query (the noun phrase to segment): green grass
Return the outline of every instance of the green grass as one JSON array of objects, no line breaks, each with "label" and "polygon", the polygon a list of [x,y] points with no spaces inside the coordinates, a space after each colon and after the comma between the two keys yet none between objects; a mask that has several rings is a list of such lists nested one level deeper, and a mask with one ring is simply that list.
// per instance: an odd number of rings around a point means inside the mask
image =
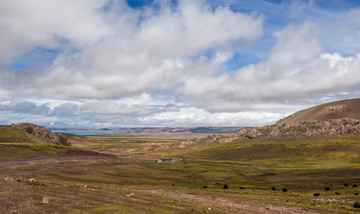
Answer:
[{"label": "green grass", "polygon": [[7,127],[0,126],[0,142],[11,142],[15,143],[30,142],[35,142],[33,137],[32,136],[27,134],[23,131]]},{"label": "green grass", "polygon": [[71,151],[80,150],[75,148],[66,146],[54,145],[50,144],[28,143],[0,143],[0,161],[11,160],[15,160],[32,158],[43,157],[56,156],[60,156],[65,154]]},{"label": "green grass", "polygon": [[[172,147],[188,137],[139,136],[86,136],[80,138],[91,141],[91,144],[77,144],[89,149],[104,149],[108,151],[121,148],[137,148],[136,154],[175,156],[183,156],[185,160],[175,163],[158,163],[148,160],[133,158],[115,160],[95,159],[85,162],[65,162],[4,168],[0,177],[0,203],[10,207],[9,210],[17,209],[19,213],[55,213],[145,213],[215,213],[236,213],[241,211],[235,207],[218,205],[219,202],[246,204],[242,211],[248,213],[261,212],[257,210],[245,210],[252,206],[257,208],[270,206],[293,207],[312,210],[322,213],[360,213],[352,204],[360,199],[355,193],[360,193],[360,187],[352,188],[353,183],[360,185],[360,137],[352,137],[282,140],[272,139],[265,141],[251,140],[219,145],[209,144],[204,140],[198,145],[194,145],[182,150]],[[45,154],[49,155],[62,154],[73,148],[42,144],[11,142],[0,144],[2,158],[12,158],[6,154],[13,154],[15,158]],[[160,145],[168,145],[171,147],[153,151],[142,151],[142,147],[150,146],[153,142]],[[1,176],[25,179],[34,178],[37,183],[9,181],[3,180]],[[50,204],[42,204],[41,199],[45,196],[50,199]],[[223,190],[224,184],[228,185],[229,189]],[[133,192],[135,197],[125,197]],[[324,187],[330,187],[330,191],[325,191]],[[282,192],[282,188],[287,188],[288,192]],[[25,209],[27,202],[31,209]],[[321,193],[317,198],[313,193]],[[277,191],[271,191],[272,186]],[[345,183],[351,184],[346,188]],[[342,195],[335,195],[336,191]]]}]

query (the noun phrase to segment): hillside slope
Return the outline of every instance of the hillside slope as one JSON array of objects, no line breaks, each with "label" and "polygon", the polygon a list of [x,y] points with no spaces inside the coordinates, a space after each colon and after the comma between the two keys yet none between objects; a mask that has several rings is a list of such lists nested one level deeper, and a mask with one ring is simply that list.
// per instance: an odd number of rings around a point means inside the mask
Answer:
[{"label": "hillside slope", "polygon": [[297,112],[283,119],[272,125],[269,125],[257,128],[244,129],[233,135],[211,135],[206,138],[199,139],[182,142],[178,147],[178,149],[203,145],[225,144],[248,139],[254,139],[271,140],[284,138],[294,138],[292,139],[305,138],[319,136],[333,136],[360,135],[360,99],[352,99],[350,100],[345,100],[328,103],[317,106]]},{"label": "hillside slope", "polygon": [[337,119],[346,118],[350,118],[360,120],[360,99],[351,99],[349,100],[345,100],[327,103],[306,109],[297,112],[285,118],[278,121],[277,124],[285,124],[289,125],[304,121],[324,120]]},{"label": "hillside slope", "polygon": [[63,135],[58,133],[55,133],[41,126],[35,125],[37,124],[27,123],[21,123],[17,124],[12,124],[8,127],[23,131],[28,134],[31,135],[35,136],[42,141],[47,143],[54,144],[58,145],[71,146],[71,144],[67,138]]},{"label": "hillside slope", "polygon": [[0,142],[3,143],[21,143],[25,142],[30,143],[35,143],[40,141],[42,140],[38,138],[25,133],[23,130],[20,130],[6,126],[0,126]]}]

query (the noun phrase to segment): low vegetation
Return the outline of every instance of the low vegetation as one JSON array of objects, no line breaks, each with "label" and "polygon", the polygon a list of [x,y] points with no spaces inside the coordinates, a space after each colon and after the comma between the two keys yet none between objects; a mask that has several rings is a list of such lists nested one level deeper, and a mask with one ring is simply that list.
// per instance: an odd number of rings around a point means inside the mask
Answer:
[{"label": "low vegetation", "polygon": [[[13,138],[5,138],[10,134],[0,133],[0,137],[5,140],[0,143],[0,160],[20,160],[39,157],[61,157],[71,153],[90,151],[115,154],[117,156],[95,156],[79,155],[64,159],[44,159],[19,162],[0,162],[0,213],[158,213],[317,213],[358,213],[360,174],[360,136],[289,139],[260,139],[240,141],[224,144],[215,141],[210,143],[205,138],[192,145],[180,149],[181,142],[199,136],[189,135],[166,135],[160,136],[148,135],[102,135],[82,136],[68,135],[74,147],[45,144],[40,144],[20,136]],[[155,160],[171,160],[181,156],[178,162],[155,162]]]}]

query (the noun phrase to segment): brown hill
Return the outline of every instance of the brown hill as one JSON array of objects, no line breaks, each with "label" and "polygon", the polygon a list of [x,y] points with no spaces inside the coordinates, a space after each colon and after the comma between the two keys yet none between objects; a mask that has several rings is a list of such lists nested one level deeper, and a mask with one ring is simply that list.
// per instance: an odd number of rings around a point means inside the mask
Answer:
[{"label": "brown hill", "polygon": [[360,99],[352,99],[348,100],[345,100],[328,103],[320,105],[297,112],[283,119],[279,120],[276,124],[257,128],[242,130],[237,134],[238,138],[243,139],[249,138],[252,139],[262,137],[273,137],[296,136],[304,136],[331,135],[360,134]]},{"label": "brown hill", "polygon": [[360,120],[360,99],[351,99],[349,100],[345,100],[328,103],[320,105],[303,110],[297,112],[283,119],[279,120],[276,124],[282,124],[291,125],[300,122],[306,121],[325,120],[349,118]]},{"label": "brown hill", "polygon": [[71,144],[67,138],[63,135],[61,134],[55,133],[41,126],[35,125],[37,124],[27,123],[21,123],[17,124],[11,124],[10,127],[19,130],[26,132],[28,134],[36,136],[39,139],[47,143],[59,145],[71,146]]}]

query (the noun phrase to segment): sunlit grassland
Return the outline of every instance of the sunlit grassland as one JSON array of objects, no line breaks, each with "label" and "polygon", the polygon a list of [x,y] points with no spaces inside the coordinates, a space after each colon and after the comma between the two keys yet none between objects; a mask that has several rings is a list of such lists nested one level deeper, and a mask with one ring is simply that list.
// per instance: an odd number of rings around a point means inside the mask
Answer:
[{"label": "sunlit grassland", "polygon": [[[42,185],[30,185],[26,182],[6,181],[0,179],[0,185],[4,190],[0,195],[0,203],[9,206],[23,206],[26,200],[32,206],[33,213],[193,213],[234,213],[236,208],[218,204],[223,201],[230,203],[244,203],[248,206],[257,208],[271,205],[308,209],[323,213],[359,213],[352,205],[356,201],[360,201],[360,197],[354,193],[360,193],[360,188],[352,186],[360,183],[360,137],[355,137],[279,140],[252,140],[223,144],[202,142],[182,149],[177,148],[180,142],[198,136],[144,136],[98,135],[100,136],[76,136],[79,140],[74,147],[113,152],[117,149],[136,148],[135,152],[119,154],[120,157],[129,156],[122,159],[99,159],[86,163],[77,161],[44,164],[14,168],[2,169],[2,177],[19,177],[23,180],[34,178]],[[133,156],[133,154],[168,156],[182,156],[185,160],[174,163],[159,163]],[[153,151],[141,149],[153,145],[168,145]],[[42,204],[41,199],[45,196],[50,199],[50,204]],[[17,142],[19,146],[26,146],[29,144]],[[135,197],[125,197],[133,192]],[[245,209],[247,213],[258,212]],[[325,191],[324,187],[330,187],[330,191]],[[222,189],[226,183],[229,189]],[[14,189],[6,191],[10,186]],[[282,192],[283,187],[288,192]],[[313,195],[320,192],[320,196]]]},{"label": "sunlit grassland", "polygon": [[71,151],[75,151],[79,149],[66,146],[54,145],[49,144],[27,143],[0,143],[0,161],[4,161],[34,158],[60,156],[65,154]]},{"label": "sunlit grassland", "polygon": [[79,150],[76,148],[64,146],[41,143],[42,141],[38,138],[32,135],[26,134],[25,132],[18,130],[6,127],[0,127],[0,161],[25,159],[41,157],[56,156],[62,155],[70,151]]},{"label": "sunlit grassland", "polygon": [[[107,152],[113,153],[114,150],[119,149],[133,149],[128,153],[139,154],[144,154],[142,150],[143,148],[148,147],[152,145],[156,145],[162,147],[170,146],[181,142],[190,139],[198,138],[204,136],[204,134],[165,134],[161,135],[151,134],[136,134],[138,135],[130,134],[123,134],[119,135],[116,134],[112,135],[94,135],[82,136],[66,135],[71,138],[75,138],[77,140],[72,144],[76,147],[98,151]],[[82,141],[91,142],[91,144],[87,143],[83,143]]]}]

